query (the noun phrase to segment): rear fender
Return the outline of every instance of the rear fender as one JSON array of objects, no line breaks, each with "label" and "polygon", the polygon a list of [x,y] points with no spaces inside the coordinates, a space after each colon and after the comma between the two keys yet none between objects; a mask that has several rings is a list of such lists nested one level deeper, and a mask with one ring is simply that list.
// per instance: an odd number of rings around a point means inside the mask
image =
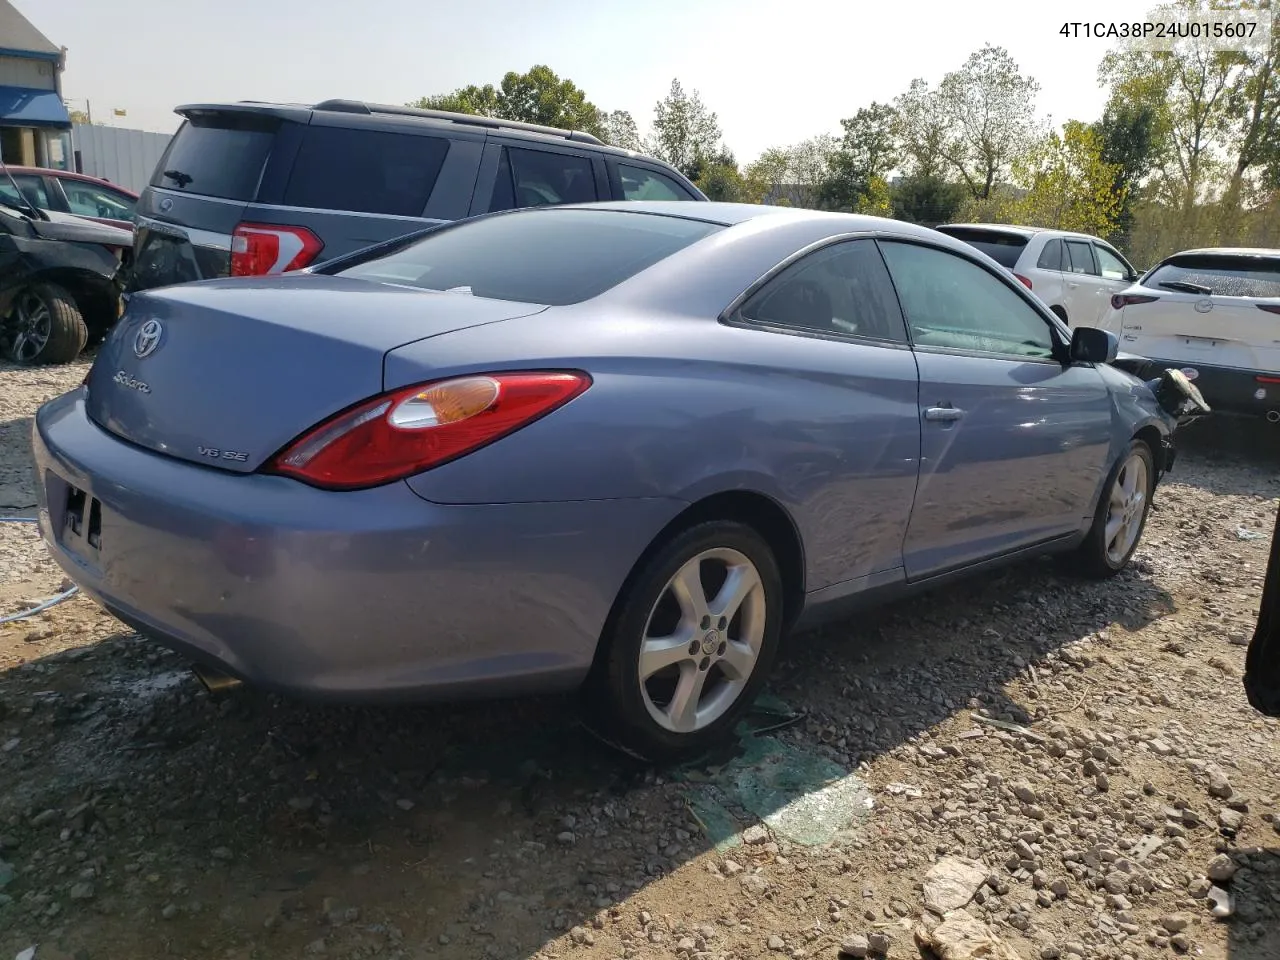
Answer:
[{"label": "rear fender", "polygon": [[[6,277],[0,293],[0,317],[7,317],[18,292],[26,287],[39,284],[52,284],[66,289],[74,299],[88,326],[102,329],[114,322],[117,316],[117,289],[110,274],[104,276],[100,271],[77,266],[44,266],[29,264],[35,267]],[[113,266],[116,259],[107,254]]]},{"label": "rear fender", "polygon": [[1255,632],[1247,652],[1244,685],[1249,702],[1255,709],[1267,716],[1280,717],[1280,513],[1278,513],[1265,578],[1260,613]]}]

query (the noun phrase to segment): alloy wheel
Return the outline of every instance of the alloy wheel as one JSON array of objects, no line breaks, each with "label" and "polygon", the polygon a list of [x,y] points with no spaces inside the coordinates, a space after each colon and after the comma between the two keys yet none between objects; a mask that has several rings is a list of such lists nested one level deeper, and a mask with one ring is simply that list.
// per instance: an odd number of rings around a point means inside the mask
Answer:
[{"label": "alloy wheel", "polygon": [[12,323],[14,334],[10,350],[13,360],[20,363],[29,363],[39,356],[48,343],[52,327],[52,318],[50,308],[43,298],[31,291],[24,291],[19,296],[14,306]]},{"label": "alloy wheel", "polygon": [[745,554],[727,547],[704,550],[685,562],[668,581],[649,614],[639,653],[638,670],[642,699],[652,719],[667,731],[685,734],[705,729],[726,713],[745,689],[759,658],[766,627],[766,593],[757,568]]},{"label": "alloy wheel", "polygon": [[1104,540],[1108,561],[1117,566],[1123,563],[1133,548],[1140,533],[1149,490],[1149,475],[1146,458],[1135,452],[1130,454],[1118,473],[1111,489],[1105,528]]}]

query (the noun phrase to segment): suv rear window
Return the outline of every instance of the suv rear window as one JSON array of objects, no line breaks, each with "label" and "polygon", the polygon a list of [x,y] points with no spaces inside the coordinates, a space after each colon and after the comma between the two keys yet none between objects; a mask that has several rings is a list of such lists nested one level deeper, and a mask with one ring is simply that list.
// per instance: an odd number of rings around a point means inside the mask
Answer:
[{"label": "suv rear window", "polygon": [[153,174],[151,186],[238,201],[253,200],[279,124],[278,120],[253,114],[229,113],[192,114],[178,130]]},{"label": "suv rear window", "polygon": [[944,227],[939,231],[973,246],[989,256],[1002,266],[1011,269],[1016,263],[1022,251],[1027,244],[1028,238],[1022,235],[997,231]]},{"label": "suv rear window", "polygon": [[1205,254],[1173,256],[1156,267],[1141,281],[1144,286],[1160,288],[1163,283],[1186,283],[1206,288],[1214,295],[1239,297],[1270,298],[1280,297],[1280,258],[1273,259],[1233,255]]},{"label": "suv rear window", "polygon": [[450,142],[444,138],[353,128],[307,126],[282,202],[292,206],[416,217],[421,217],[447,154]]},{"label": "suv rear window", "polygon": [[595,297],[677,251],[724,228],[720,225],[689,219],[629,212],[543,208],[489,216],[445,227],[384,256],[338,271],[337,275],[520,302],[554,305],[577,303]]}]

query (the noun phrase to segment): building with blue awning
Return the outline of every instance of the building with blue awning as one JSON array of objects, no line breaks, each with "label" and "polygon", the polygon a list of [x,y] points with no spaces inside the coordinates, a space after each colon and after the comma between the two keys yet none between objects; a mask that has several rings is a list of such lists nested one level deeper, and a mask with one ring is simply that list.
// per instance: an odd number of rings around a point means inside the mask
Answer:
[{"label": "building with blue awning", "polygon": [[9,164],[67,169],[71,159],[71,119],[62,97],[61,76],[65,63],[65,49],[56,46],[6,0],[0,0],[0,159]]}]

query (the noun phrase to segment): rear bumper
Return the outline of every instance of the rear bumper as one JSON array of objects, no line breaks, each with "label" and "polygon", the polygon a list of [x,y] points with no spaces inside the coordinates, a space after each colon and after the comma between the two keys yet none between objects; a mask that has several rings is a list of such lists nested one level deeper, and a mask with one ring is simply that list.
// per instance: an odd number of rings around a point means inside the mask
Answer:
[{"label": "rear bumper", "polygon": [[358,492],[324,492],[281,477],[234,474],[167,458],[122,442],[87,419],[80,389],[42,406],[33,430],[42,533],[55,559],[81,588],[126,622],[164,644],[258,686],[295,694],[344,699],[434,699],[563,690],[580,683],[591,665],[599,633],[630,567],[655,535],[684,505],[677,500],[647,499],[463,506],[425,502],[402,483]]},{"label": "rear bumper", "polygon": [[1269,383],[1260,381],[1258,377],[1267,377],[1280,381],[1280,375],[1257,371],[1152,358],[1149,376],[1157,375],[1163,369],[1194,370],[1198,373],[1192,380],[1215,413],[1264,418],[1272,411],[1280,412],[1280,382]]}]

